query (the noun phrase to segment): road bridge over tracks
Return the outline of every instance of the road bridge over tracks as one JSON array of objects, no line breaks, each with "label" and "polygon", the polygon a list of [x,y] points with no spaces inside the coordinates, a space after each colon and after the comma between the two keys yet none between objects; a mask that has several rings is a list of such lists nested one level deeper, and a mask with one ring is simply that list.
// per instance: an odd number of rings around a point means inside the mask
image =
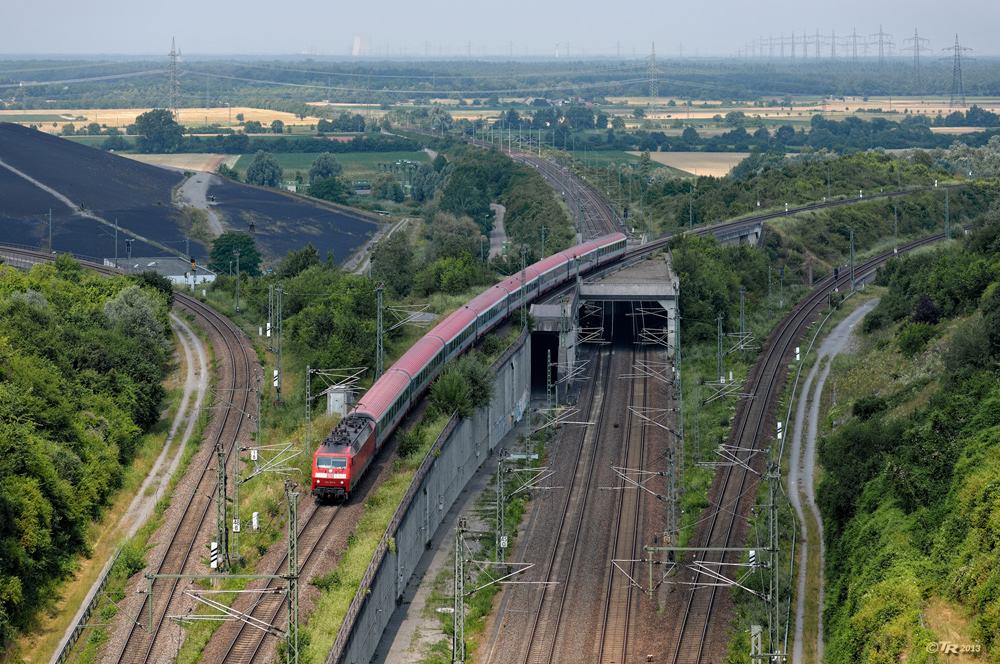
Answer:
[{"label": "road bridge over tracks", "polygon": [[533,351],[532,364],[536,387],[544,386],[545,364],[550,360],[556,366],[550,367],[551,379],[556,388],[556,400],[562,395],[564,385],[568,386],[572,383],[581,345],[609,342],[609,317],[619,316],[618,325],[625,325],[632,330],[632,337],[637,343],[660,346],[672,357],[677,314],[678,278],[672,270],[669,253],[661,253],[601,272],[585,280],[579,280],[576,287],[557,302],[532,305],[531,311],[535,324],[532,342]]}]

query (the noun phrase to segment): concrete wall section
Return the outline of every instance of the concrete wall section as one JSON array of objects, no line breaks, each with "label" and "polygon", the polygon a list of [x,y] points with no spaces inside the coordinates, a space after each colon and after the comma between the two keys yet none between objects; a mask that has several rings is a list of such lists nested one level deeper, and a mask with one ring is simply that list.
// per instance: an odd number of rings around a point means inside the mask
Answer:
[{"label": "concrete wall section", "polygon": [[375,553],[327,660],[328,664],[360,664],[369,662],[415,567],[441,521],[470,478],[503,437],[524,414],[527,408],[530,382],[530,334],[523,334],[494,364],[496,391],[490,407],[476,412],[471,419],[450,421],[421,465]]}]

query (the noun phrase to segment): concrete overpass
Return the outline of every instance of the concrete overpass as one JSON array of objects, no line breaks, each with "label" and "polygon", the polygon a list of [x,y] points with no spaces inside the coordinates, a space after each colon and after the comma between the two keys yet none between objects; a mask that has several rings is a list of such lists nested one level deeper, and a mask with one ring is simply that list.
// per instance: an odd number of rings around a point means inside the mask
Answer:
[{"label": "concrete overpass", "polygon": [[557,304],[533,304],[530,310],[535,322],[532,344],[533,366],[544,366],[551,351],[551,360],[559,366],[553,373],[554,380],[563,380],[576,366],[579,346],[607,341],[605,314],[617,311],[625,315],[636,342],[662,346],[667,357],[672,357],[677,314],[678,278],[671,268],[669,254],[660,254],[598,274],[584,281],[578,280],[577,287]]}]

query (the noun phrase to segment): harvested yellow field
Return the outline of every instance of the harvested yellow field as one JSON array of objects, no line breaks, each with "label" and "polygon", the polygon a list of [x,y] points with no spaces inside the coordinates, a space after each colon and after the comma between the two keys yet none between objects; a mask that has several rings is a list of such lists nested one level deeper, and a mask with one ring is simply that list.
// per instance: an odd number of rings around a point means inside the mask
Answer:
[{"label": "harvested yellow field", "polygon": [[[653,161],[699,176],[705,175],[717,177],[722,177],[728,174],[731,169],[750,154],[745,152],[730,152],[722,153],[700,152],[655,152],[650,155]],[[628,153],[639,156],[642,152],[634,151]]]},{"label": "harvested yellow field", "polygon": [[930,127],[931,133],[949,135],[954,135],[985,131],[987,129],[983,127]]},{"label": "harvested yellow field", "polygon": [[[319,118],[308,116],[303,121],[291,113],[245,107],[221,108],[207,109],[201,108],[179,109],[178,120],[180,124],[192,127],[206,123],[237,127],[237,116],[243,113],[245,121],[256,120],[267,126],[275,120],[280,120],[286,125],[311,125],[317,123]],[[137,116],[152,109],[144,108],[139,109],[46,109],[38,113],[64,116],[66,122],[73,122],[78,128],[92,122],[111,127],[124,128],[135,122]],[[17,115],[23,115],[24,111],[0,110],[0,118],[11,115],[14,121]],[[57,132],[59,128],[49,126],[42,127],[43,130]],[[86,121],[75,118],[85,117]]]},{"label": "harvested yellow field", "polygon": [[226,155],[214,154],[186,153],[182,154],[124,154],[120,155],[143,163],[188,171],[200,171],[213,172],[227,157]]}]

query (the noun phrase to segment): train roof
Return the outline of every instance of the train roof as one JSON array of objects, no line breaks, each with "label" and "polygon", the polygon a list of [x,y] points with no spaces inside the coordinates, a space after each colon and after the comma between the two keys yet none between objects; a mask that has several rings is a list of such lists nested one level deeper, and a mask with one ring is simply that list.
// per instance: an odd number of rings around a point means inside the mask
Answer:
[{"label": "train roof", "polygon": [[353,412],[362,416],[366,415],[377,421],[382,417],[400,395],[403,394],[410,381],[410,377],[403,371],[397,370],[393,367],[374,383],[359,401]]},{"label": "train roof", "polygon": [[444,346],[444,342],[436,336],[425,335],[412,346],[392,365],[391,369],[405,371],[412,379]]},{"label": "train roof", "polygon": [[476,312],[470,309],[462,307],[451,314],[429,332],[428,335],[434,335],[446,342],[450,341],[471,323],[476,320]]},{"label": "train roof", "polygon": [[475,311],[480,314],[488,310],[497,303],[502,301],[506,298],[508,294],[507,290],[498,285],[490,288],[468,302],[465,306]]},{"label": "train roof", "polygon": [[597,249],[598,245],[593,242],[586,242],[557,253],[563,256],[570,260]]},{"label": "train roof", "polygon": [[566,256],[559,254],[554,254],[532,265],[540,275],[543,274],[559,266],[568,262]]},{"label": "train roof", "polygon": [[[519,271],[500,282],[498,286],[503,288],[509,292],[515,292],[521,285],[521,273]],[[525,271],[525,283],[529,284],[538,278],[538,273],[533,266],[528,266]]]},{"label": "train roof", "polygon": [[593,243],[599,247],[603,247],[616,242],[626,239],[625,233],[614,233],[594,239]]}]

